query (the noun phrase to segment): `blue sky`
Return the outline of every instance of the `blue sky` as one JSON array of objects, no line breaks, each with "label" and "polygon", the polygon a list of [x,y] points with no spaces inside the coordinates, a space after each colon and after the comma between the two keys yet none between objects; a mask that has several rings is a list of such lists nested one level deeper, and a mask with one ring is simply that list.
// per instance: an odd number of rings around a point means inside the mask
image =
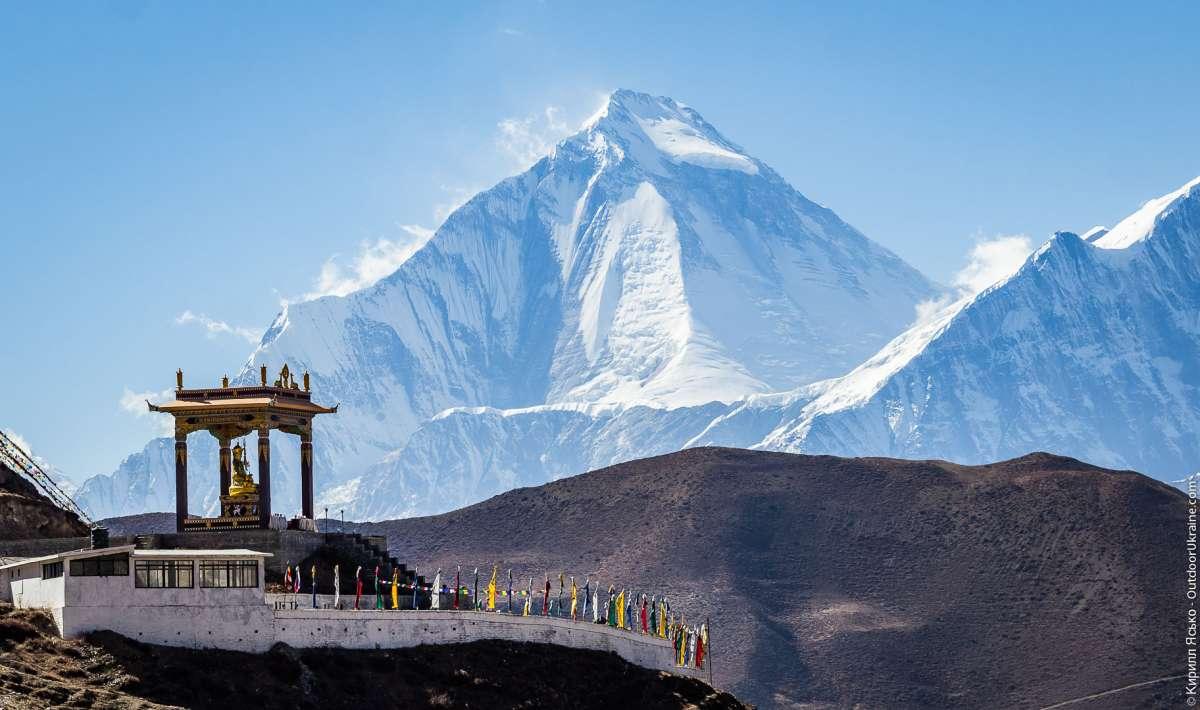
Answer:
[{"label": "blue sky", "polygon": [[235,373],[284,299],[351,288],[386,267],[467,196],[526,166],[533,155],[594,112],[607,92],[619,87],[669,95],[694,107],[727,136],[770,164],[799,189],[936,279],[951,282],[974,244],[1001,235],[1026,234],[1038,242],[1053,231],[1111,224],[1150,198],[1170,191],[1200,173],[1198,63],[1193,36],[1200,14],[1196,3],[1158,4],[1152,11],[1120,3],[1064,3],[1042,8],[995,3],[757,4],[734,10],[726,3],[657,4],[521,2],[447,8],[389,3],[113,3],[7,4],[0,9],[0,279],[7,335],[0,351],[0,427],[16,432],[72,478],[110,471],[158,431],[162,423],[135,411],[141,395],[170,388],[178,366],[194,385]]}]

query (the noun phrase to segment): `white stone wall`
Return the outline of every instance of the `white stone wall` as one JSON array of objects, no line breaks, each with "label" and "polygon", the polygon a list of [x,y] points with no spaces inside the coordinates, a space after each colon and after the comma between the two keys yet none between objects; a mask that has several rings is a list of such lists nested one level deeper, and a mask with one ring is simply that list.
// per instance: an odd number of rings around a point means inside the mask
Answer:
[{"label": "white stone wall", "polygon": [[6,570],[13,576],[8,580],[9,597],[14,605],[25,608],[40,608],[52,610],[63,607],[64,589],[64,578],[60,577],[46,580],[42,580],[42,563],[38,562],[24,565]]},{"label": "white stone wall", "polygon": [[261,589],[263,570],[259,560],[259,588],[204,588],[200,586],[199,564],[202,558],[194,558],[193,588],[136,588],[134,573],[136,557],[131,559],[129,576],[73,577],[68,574],[66,604],[61,616],[60,631],[67,637],[76,637],[93,630],[111,630],[133,639],[148,643],[199,648],[220,648],[256,652],[268,649],[273,644],[272,619]]},{"label": "white stone wall", "polygon": [[302,608],[297,610],[277,610],[273,612],[276,639],[295,647],[332,647],[358,649],[404,648],[425,644],[460,643],[489,639],[556,644],[569,647],[613,652],[630,662],[648,668],[673,672],[691,672],[686,669],[675,669],[671,641],[591,623],[536,616],[525,617],[491,612],[459,611],[364,611]]}]

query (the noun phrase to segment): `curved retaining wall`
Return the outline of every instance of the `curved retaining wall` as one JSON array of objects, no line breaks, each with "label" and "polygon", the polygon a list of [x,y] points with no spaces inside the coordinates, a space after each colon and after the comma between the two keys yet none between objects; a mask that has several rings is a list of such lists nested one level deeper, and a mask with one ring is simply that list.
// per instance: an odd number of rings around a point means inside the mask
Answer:
[{"label": "curved retaining wall", "polygon": [[355,649],[378,649],[410,647],[425,644],[463,643],[488,639],[547,643],[576,648],[613,652],[630,662],[648,668],[676,673],[695,673],[695,669],[681,669],[674,666],[671,641],[590,623],[550,617],[532,616],[526,617],[480,611],[360,611],[359,610],[311,609],[274,610],[274,639],[295,647],[333,647]]}]

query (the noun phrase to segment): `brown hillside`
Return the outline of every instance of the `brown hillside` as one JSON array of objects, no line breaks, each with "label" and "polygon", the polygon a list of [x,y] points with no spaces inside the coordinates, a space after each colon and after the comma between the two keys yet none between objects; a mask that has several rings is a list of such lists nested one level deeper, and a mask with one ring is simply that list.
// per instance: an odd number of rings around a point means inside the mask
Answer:
[{"label": "brown hillside", "polygon": [[[1043,453],[986,466],[871,458],[857,459],[704,448],[622,464],[535,488],[519,489],[446,515],[359,526],[363,532],[387,533],[394,554],[430,575],[436,566],[514,567],[519,575],[568,573],[667,594],[692,620],[712,616],[715,681],[744,699],[767,706],[895,708],[911,707],[1034,708],[1182,672],[1183,650],[1180,641],[1186,498],[1178,491],[1133,472],[1111,471]],[[1101,708],[1157,707],[1177,698],[1182,683],[1171,681],[1126,691],[1072,707]]]},{"label": "brown hillside", "polygon": [[57,507],[21,475],[0,463],[0,540],[8,540],[30,538],[47,538],[83,536],[89,534],[89,528],[74,514]]}]

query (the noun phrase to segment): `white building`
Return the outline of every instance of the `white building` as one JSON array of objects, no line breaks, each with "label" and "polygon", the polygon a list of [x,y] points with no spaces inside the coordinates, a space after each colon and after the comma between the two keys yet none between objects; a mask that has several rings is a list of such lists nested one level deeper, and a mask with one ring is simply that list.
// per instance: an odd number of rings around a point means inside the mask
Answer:
[{"label": "white building", "polygon": [[77,637],[90,631],[110,630],[137,641],[162,645],[263,652],[279,641],[295,647],[329,647],[363,649],[397,648],[444,643],[465,643],[485,639],[548,643],[616,653],[629,662],[658,670],[697,675],[698,670],[676,668],[670,640],[587,622],[544,616],[522,616],[486,611],[333,609],[324,596],[315,610],[309,594],[264,594],[264,559],[271,554],[249,550],[139,549],[129,545],[63,553],[0,564],[0,600],[22,608],[39,608],[49,611],[63,637]]},{"label": "white building", "polygon": [[0,600],[22,608],[40,608],[50,611],[63,637],[76,637],[92,630],[109,629],[144,642],[193,647],[262,648],[253,637],[260,636],[265,640],[273,620],[263,594],[264,574],[263,560],[270,554],[246,550],[173,550],[139,549],[129,546],[76,551],[0,564]]}]

